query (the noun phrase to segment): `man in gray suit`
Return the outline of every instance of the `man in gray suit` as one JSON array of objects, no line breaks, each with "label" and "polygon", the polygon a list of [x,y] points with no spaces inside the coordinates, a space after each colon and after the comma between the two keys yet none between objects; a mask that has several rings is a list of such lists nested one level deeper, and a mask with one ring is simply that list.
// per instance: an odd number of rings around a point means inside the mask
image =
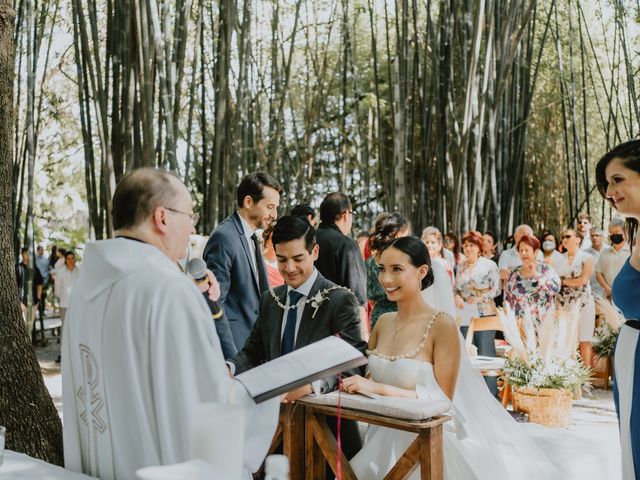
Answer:
[{"label": "man in gray suit", "polygon": [[[306,219],[298,216],[283,216],[275,225],[272,238],[278,262],[278,267],[286,284],[274,289],[274,295],[269,292],[263,293],[260,303],[260,314],[243,349],[228,363],[233,374],[239,373],[331,335],[337,335],[361,351],[365,352],[366,346],[360,335],[359,304],[353,293],[324,278],[313,265],[318,256],[319,248],[316,242],[316,232]],[[337,388],[337,375],[299,388],[287,394],[286,401],[293,401],[306,394],[327,392]],[[343,421],[344,454],[350,459],[360,449],[361,445],[356,423]],[[359,372],[356,369],[345,373],[345,377]]]},{"label": "man in gray suit", "polygon": [[264,229],[276,219],[282,188],[268,173],[257,172],[246,175],[241,181],[236,191],[238,210],[228,217],[213,230],[205,247],[203,255],[208,267],[214,274],[220,285],[221,293],[219,302],[224,312],[223,316],[215,321],[216,328],[225,358],[231,358],[243,347],[258,315],[258,311],[260,295],[269,288],[265,265],[255,231],[260,228]]}]

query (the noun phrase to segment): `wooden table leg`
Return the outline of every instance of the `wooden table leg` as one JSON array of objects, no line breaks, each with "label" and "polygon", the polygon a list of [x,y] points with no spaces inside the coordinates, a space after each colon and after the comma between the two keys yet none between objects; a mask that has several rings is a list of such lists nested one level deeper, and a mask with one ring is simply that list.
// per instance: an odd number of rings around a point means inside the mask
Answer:
[{"label": "wooden table leg", "polygon": [[443,441],[443,432],[441,424],[429,429],[423,430],[419,433],[420,443],[420,462],[421,480],[442,480],[444,476]]},{"label": "wooden table leg", "polygon": [[300,479],[304,478],[305,462],[305,418],[304,414],[305,408],[302,404],[292,403],[294,404],[282,404],[284,416],[283,423],[283,453],[289,458],[290,466],[290,478],[295,479]]},{"label": "wooden table leg", "polygon": [[[326,474],[326,463],[319,446],[315,440],[315,424],[313,421],[313,412],[307,408],[304,413],[305,421],[304,433],[305,437],[304,447],[306,467],[304,476],[305,480],[313,480],[324,479]],[[290,478],[294,479],[295,477],[291,476]]]}]

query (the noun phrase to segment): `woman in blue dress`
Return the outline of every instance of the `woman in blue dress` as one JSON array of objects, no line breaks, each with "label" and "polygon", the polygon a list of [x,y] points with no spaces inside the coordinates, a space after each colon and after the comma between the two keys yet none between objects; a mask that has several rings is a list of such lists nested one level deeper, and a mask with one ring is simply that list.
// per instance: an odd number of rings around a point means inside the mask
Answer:
[{"label": "woman in blue dress", "polygon": [[632,254],[616,278],[612,288],[612,299],[627,320],[621,329],[615,349],[614,372],[615,376],[614,395],[620,426],[623,479],[628,480],[640,478],[640,280],[640,245],[636,244],[640,211],[640,140],[632,140],[617,146],[601,158],[596,167],[596,180],[599,191],[626,220],[627,239],[632,249]]}]

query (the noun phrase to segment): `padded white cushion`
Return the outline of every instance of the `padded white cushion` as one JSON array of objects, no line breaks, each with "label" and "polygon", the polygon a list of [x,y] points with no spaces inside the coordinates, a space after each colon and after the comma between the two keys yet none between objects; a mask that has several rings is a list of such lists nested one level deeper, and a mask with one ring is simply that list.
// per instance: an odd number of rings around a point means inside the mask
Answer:
[{"label": "padded white cushion", "polygon": [[[350,394],[341,392],[341,406],[345,408],[376,414],[387,417],[415,421],[428,419],[432,417],[445,414],[451,409],[451,402],[443,400],[431,400],[376,396],[373,398],[358,394]],[[316,396],[306,396],[302,399],[308,403],[312,403],[322,405],[337,406],[338,402],[338,392],[334,391],[327,394]]]}]

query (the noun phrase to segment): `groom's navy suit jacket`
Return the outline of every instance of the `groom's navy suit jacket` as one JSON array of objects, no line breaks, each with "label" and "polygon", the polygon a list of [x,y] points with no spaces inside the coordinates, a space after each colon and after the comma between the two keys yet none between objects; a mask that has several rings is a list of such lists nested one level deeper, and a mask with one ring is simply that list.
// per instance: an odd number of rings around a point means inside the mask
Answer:
[{"label": "groom's navy suit jacket", "polygon": [[[246,238],[239,214],[235,212],[218,225],[212,232],[204,250],[203,257],[207,264],[208,268],[212,271],[220,285],[221,295],[219,300],[224,312],[223,316],[215,321],[216,328],[224,355],[226,359],[232,358],[243,347],[256,320],[259,311],[260,291],[253,267],[252,253],[249,247],[250,238]],[[264,285],[268,284],[265,274]]]}]

